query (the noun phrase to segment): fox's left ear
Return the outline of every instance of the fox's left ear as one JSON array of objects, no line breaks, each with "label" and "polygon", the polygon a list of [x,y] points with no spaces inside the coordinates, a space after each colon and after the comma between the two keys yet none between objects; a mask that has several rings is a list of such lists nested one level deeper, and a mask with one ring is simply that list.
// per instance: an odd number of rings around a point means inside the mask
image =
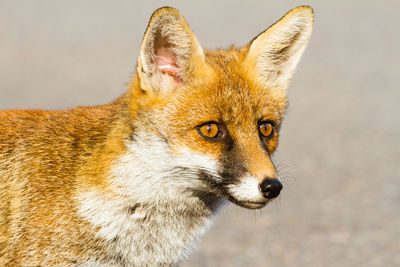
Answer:
[{"label": "fox's left ear", "polygon": [[156,94],[160,93],[165,94],[171,92],[177,87],[187,82],[193,76],[195,71],[199,71],[204,65],[205,59],[204,52],[192,31],[184,19],[176,9],[169,7],[164,7],[155,11],[151,18],[142,41],[138,63],[137,72],[139,77],[142,90]]},{"label": "fox's left ear", "polygon": [[267,88],[280,90],[284,92],[288,86],[290,79],[297,64],[307,44],[311,34],[313,21],[313,11],[311,7],[307,6],[300,6],[290,11],[277,22],[250,42],[247,46],[243,47],[241,51],[246,54],[244,61],[245,67],[256,76],[255,78],[264,86]]}]

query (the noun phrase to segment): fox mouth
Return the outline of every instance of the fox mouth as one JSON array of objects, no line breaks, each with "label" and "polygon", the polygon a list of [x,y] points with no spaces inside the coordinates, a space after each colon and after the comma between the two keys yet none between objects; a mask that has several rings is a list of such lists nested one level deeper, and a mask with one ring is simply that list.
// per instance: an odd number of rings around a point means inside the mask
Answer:
[{"label": "fox mouth", "polygon": [[229,192],[228,188],[226,187],[230,185],[230,184],[221,183],[217,182],[217,178],[216,180],[212,175],[205,171],[200,171],[200,179],[208,185],[216,195],[218,195],[241,207],[249,209],[260,209],[266,206],[269,201],[268,199],[265,199],[265,201],[240,200],[235,197],[230,193]]},{"label": "fox mouth", "polygon": [[249,209],[260,209],[264,207],[265,207],[268,202],[269,201],[262,202],[250,201],[244,200],[246,201],[241,201],[236,199],[229,195],[228,198],[228,200],[239,206]]}]

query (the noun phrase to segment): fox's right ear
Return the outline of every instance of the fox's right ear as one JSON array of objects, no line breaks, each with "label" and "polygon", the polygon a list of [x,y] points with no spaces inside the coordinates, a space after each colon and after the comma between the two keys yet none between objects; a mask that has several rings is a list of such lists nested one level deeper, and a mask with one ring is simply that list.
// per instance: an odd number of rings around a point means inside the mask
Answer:
[{"label": "fox's right ear", "polygon": [[137,71],[139,77],[142,90],[154,93],[160,93],[164,94],[173,91],[177,87],[187,82],[193,71],[199,66],[195,66],[203,63],[205,60],[204,52],[193,33],[184,19],[176,9],[169,7],[164,7],[155,11],[151,18],[142,41],[138,62]]},{"label": "fox's right ear", "polygon": [[313,20],[313,11],[311,7],[307,6],[300,6],[290,11],[277,22],[262,33],[253,40],[246,46],[241,49],[242,53],[246,54],[244,62],[245,67],[254,75],[256,80],[264,87],[271,89],[279,90],[285,92],[295,68],[306,46],[311,35]]}]

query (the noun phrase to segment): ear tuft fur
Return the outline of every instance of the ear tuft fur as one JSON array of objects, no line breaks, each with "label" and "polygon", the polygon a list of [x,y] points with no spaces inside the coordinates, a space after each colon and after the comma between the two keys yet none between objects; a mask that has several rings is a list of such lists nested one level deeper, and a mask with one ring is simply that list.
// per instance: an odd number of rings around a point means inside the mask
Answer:
[{"label": "ear tuft fur", "polygon": [[138,66],[138,72],[142,89],[155,91],[168,92],[172,90],[185,81],[190,72],[192,59],[195,56],[204,58],[203,51],[194,35],[184,19],[175,8],[165,7],[157,10],[153,13],[143,39],[140,51]]},{"label": "ear tuft fur", "polygon": [[285,91],[289,84],[289,82],[296,66],[306,46],[311,35],[313,20],[313,11],[311,7],[307,6],[300,6],[290,11],[277,22],[258,36],[241,50],[247,51],[245,62],[246,67],[254,72],[258,81],[265,87]]}]

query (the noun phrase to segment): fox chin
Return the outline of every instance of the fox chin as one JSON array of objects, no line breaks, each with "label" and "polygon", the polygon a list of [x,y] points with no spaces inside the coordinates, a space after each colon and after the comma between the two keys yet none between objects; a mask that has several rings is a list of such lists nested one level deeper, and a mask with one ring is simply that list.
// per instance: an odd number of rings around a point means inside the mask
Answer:
[{"label": "fox chin", "polygon": [[185,20],[175,8],[165,7],[156,10],[151,17],[140,47],[136,70],[125,94],[110,104],[55,111],[33,110],[7,110],[0,113],[0,266],[171,266],[187,257],[197,241],[208,228],[221,204],[228,201],[249,209],[259,209],[280,195],[282,185],[271,157],[277,148],[279,132],[287,106],[286,91],[296,66],[310,38],[313,21],[313,10],[307,6],[300,6],[290,11],[279,20],[244,46],[218,50],[204,50]]}]

